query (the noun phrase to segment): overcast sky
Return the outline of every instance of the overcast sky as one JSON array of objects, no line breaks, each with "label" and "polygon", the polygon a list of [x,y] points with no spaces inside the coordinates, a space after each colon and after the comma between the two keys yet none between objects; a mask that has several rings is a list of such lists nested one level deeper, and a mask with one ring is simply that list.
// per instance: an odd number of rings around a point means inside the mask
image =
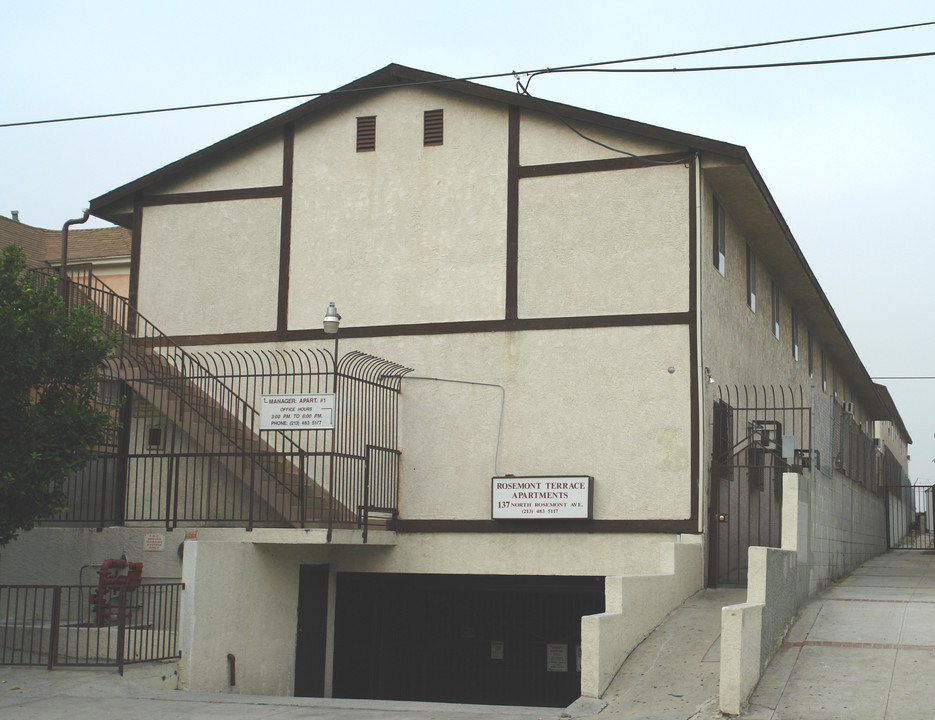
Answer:
[{"label": "overcast sky", "polygon": [[[329,91],[391,62],[457,77],[534,69],[934,21],[935,4],[922,0],[694,1],[473,2],[330,2],[161,0],[157,3],[88,1],[4,0],[0,66],[0,123]],[[935,192],[935,57],[931,58],[807,67],[672,74],[554,74],[535,78],[529,92],[541,97],[746,146],[871,376],[935,376],[932,214]],[[294,101],[59,124],[0,128],[0,215],[18,210],[23,223],[57,229],[80,213],[92,198],[299,103]],[[935,26],[917,29],[640,64],[665,68],[935,52]],[[914,439],[910,474],[914,481],[935,482],[935,380],[885,380]],[[485,82],[510,90],[516,83],[509,79]]]}]

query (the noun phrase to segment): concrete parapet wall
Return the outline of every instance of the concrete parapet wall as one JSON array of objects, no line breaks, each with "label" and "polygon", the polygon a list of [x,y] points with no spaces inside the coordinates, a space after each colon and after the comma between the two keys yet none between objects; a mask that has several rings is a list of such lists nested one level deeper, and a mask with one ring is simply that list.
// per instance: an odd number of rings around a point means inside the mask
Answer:
[{"label": "concrete parapet wall", "polygon": [[660,548],[660,574],[652,575],[610,576],[605,579],[605,613],[582,617],[582,663],[581,694],[586,697],[600,697],[609,685],[621,665],[632,651],[670,612],[703,586],[702,546],[698,544],[678,543],[664,543]]},{"label": "concrete parapet wall", "polygon": [[722,608],[721,654],[720,665],[720,711],[730,714],[739,714],[743,703],[755,687],[760,677],[762,669],[756,660],[761,654],[764,603],[743,603]]},{"label": "concrete parapet wall", "polygon": [[816,473],[811,479],[791,472],[783,475],[782,548],[750,547],[748,551],[748,586],[746,603],[725,607],[722,611],[720,678],[720,710],[728,714],[738,714],[759,680],[762,672],[780,646],[799,609],[810,596],[857,568],[864,562],[886,550],[884,501],[859,486],[837,475],[829,478]]}]

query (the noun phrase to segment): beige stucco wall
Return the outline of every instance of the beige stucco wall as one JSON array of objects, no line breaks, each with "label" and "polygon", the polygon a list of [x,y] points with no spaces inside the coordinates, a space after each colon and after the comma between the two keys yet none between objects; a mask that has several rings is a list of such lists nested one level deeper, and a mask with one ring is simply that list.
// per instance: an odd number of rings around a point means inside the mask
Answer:
[{"label": "beige stucco wall", "polygon": [[[318,328],[327,302],[335,299],[349,326],[502,318],[505,299],[505,271],[507,122],[505,108],[482,109],[476,100],[412,88],[372,96],[340,112],[296,127],[289,319],[291,328]],[[438,108],[445,109],[445,142],[440,147],[422,147],[423,111]],[[376,115],[376,152],[356,152],[355,148],[356,116]]]},{"label": "beige stucco wall", "polygon": [[[184,540],[184,531],[167,532],[164,525],[160,527],[105,528],[101,532],[94,528],[39,527],[20,533],[17,539],[0,550],[0,584],[54,584],[78,585],[81,566],[90,566],[81,573],[81,583],[87,585],[97,585],[96,569],[105,559],[118,558],[125,554],[129,560],[143,562],[143,582],[175,581],[181,577],[182,563],[178,553],[179,546]],[[145,536],[154,533],[163,537],[162,550],[147,550],[144,541]]]},{"label": "beige stucco wall", "polygon": [[587,123],[570,122],[573,127],[587,137],[622,152],[617,152],[580,137],[561,120],[551,114],[523,111],[521,117],[520,164],[531,165],[626,157],[627,154],[646,155],[683,151],[685,148],[635,135],[622,133]]},{"label": "beige stucco wall", "polygon": [[520,183],[518,312],[521,317],[538,317],[687,311],[689,298],[689,234],[688,171],[682,164],[647,168],[524,179]]},{"label": "beige stucco wall", "polygon": [[[356,349],[413,368],[413,375],[441,380],[403,380],[400,399],[399,446],[401,450],[400,517],[408,519],[490,519],[490,479],[495,475],[589,475],[595,478],[594,517],[600,519],[670,519],[690,517],[690,450],[691,446],[689,332],[686,326],[668,326],[462,334],[341,340],[340,355]],[[467,381],[486,385],[451,383],[443,380]]]},{"label": "beige stucco wall", "polygon": [[283,183],[283,149],[282,130],[277,130],[240,146],[234,151],[225,154],[215,159],[209,164],[181,178],[176,178],[153,189],[151,194],[170,194],[188,192],[199,192],[246,188],[277,186]]},{"label": "beige stucco wall", "polygon": [[259,199],[144,208],[140,268],[138,308],[148,320],[169,335],[267,330],[276,329],[281,203],[279,199]]},{"label": "beige stucco wall", "polygon": [[[536,534],[531,544],[528,536],[513,534],[399,534],[397,546],[268,545],[234,541],[222,542],[201,539],[186,546],[180,643],[182,650],[180,688],[196,691],[292,695],[294,673],[299,565],[305,564],[329,564],[332,586],[339,572],[396,572],[419,573],[654,576],[674,571],[662,547],[683,549],[677,591],[683,597],[698,589],[702,580],[699,544],[691,537],[683,547],[677,535],[642,535]],[[628,641],[635,642],[650,629],[657,614],[647,610],[645,622],[631,622],[626,628]],[[599,653],[601,647],[618,641],[596,628],[589,629],[587,653]],[[237,685],[228,685],[227,653],[236,655]],[[606,675],[612,672],[607,658],[600,664],[590,654],[584,662]],[[652,578],[642,584],[639,577],[629,577],[630,587],[653,587]],[[666,604],[677,603],[674,593],[666,593]],[[329,638],[333,632],[333,609],[329,611]],[[236,627],[238,632],[218,632],[222,628]]]}]

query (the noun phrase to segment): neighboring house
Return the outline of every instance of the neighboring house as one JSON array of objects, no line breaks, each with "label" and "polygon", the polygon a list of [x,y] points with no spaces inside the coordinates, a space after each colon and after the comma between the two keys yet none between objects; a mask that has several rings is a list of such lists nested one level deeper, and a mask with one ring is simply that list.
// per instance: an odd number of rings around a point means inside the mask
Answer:
[{"label": "neighboring house", "polygon": [[[120,227],[82,229],[71,226],[68,236],[68,262],[69,274],[73,276],[89,270],[118,294],[126,298],[129,287],[130,265],[130,230]],[[13,212],[13,218],[0,217],[0,248],[12,244],[21,246],[26,253],[28,266],[34,268],[42,267],[56,269],[61,266],[62,231],[39,228],[20,222],[17,212]]]},{"label": "neighboring house", "polygon": [[[80,502],[69,519],[104,526],[101,532],[54,523],[31,532],[4,552],[3,582],[51,580],[121,550],[144,561],[144,576],[183,577],[181,688],[201,690],[552,705],[603,692],[626,653],[671,609],[703,586],[744,583],[749,545],[777,545],[781,530],[782,472],[801,472],[813,512],[798,555],[813,587],[823,586],[887,547],[881,455],[871,441],[871,422],[891,423],[904,443],[910,440],[885,389],[872,382],[744,147],[392,65],[92,200],[92,214],[133,231],[128,300],[147,322],[129,328],[123,364],[108,367],[127,395],[123,451],[102,460],[90,496],[108,499],[103,514]],[[305,412],[261,414],[271,395],[305,396]],[[338,343],[322,330],[322,316],[332,300],[343,316]],[[336,429],[276,430],[279,422],[304,422],[337,417]],[[41,548],[49,564],[39,571],[28,559]]]}]

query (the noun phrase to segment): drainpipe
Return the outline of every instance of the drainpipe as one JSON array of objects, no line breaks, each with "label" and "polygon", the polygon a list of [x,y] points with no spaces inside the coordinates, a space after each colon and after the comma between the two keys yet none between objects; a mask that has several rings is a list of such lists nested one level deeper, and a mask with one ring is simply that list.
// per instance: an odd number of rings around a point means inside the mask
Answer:
[{"label": "drainpipe", "polygon": [[67,276],[67,258],[68,230],[70,225],[77,224],[82,224],[88,221],[90,214],[90,209],[84,209],[83,216],[79,219],[70,219],[65,222],[62,229],[61,257],[60,278],[60,285],[64,295],[64,289]]}]

